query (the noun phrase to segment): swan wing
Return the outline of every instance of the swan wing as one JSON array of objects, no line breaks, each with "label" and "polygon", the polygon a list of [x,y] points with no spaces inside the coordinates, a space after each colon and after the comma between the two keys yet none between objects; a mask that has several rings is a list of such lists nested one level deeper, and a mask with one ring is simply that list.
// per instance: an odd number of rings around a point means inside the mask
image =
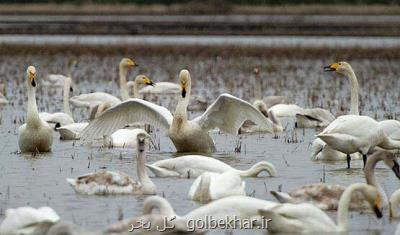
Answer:
[{"label": "swan wing", "polygon": [[221,94],[213,104],[211,104],[203,114],[192,121],[199,123],[198,124],[205,130],[210,130],[218,127],[221,131],[232,134],[236,134],[241,126],[246,120],[250,120],[254,122],[260,126],[264,127],[272,133],[273,131],[273,123],[267,118],[259,111],[253,106],[249,103],[243,100],[228,94]]},{"label": "swan wing", "polygon": [[110,108],[93,121],[82,131],[81,136],[82,140],[92,139],[97,137],[101,137],[105,135],[109,136],[110,135],[117,130],[123,128],[125,125],[139,122],[146,123],[168,129],[173,120],[172,114],[165,108],[154,104],[150,102],[139,99],[130,99]]},{"label": "swan wing", "polygon": [[74,105],[80,107],[91,107],[91,108],[101,104],[106,103],[110,104],[112,106],[117,104],[121,102],[122,101],[118,98],[114,96],[107,93],[101,92],[95,92],[93,93],[83,94],[76,96],[74,96],[70,98],[70,102]]}]

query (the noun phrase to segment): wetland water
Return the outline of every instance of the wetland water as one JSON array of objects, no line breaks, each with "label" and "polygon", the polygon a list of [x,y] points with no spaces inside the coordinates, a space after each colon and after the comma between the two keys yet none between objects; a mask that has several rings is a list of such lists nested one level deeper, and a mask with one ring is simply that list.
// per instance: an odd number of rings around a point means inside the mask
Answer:
[{"label": "wetland water", "polygon": [[[121,214],[126,218],[141,214],[144,196],[78,196],[64,179],[102,169],[122,171],[136,177],[135,150],[115,149],[90,149],[73,142],[61,142],[55,132],[53,153],[32,156],[18,153],[17,132],[26,114],[24,76],[26,66],[32,64],[36,66],[39,80],[48,73],[67,73],[66,62],[71,56],[79,61],[79,67],[72,73],[76,87],[75,94],[104,90],[118,96],[117,66],[121,57],[133,57],[141,66],[130,72],[130,81],[139,73],[144,73],[156,81],[177,81],[177,75],[180,69],[187,68],[191,71],[194,95],[201,95],[211,102],[223,91],[248,100],[252,99],[254,85],[262,86],[264,95],[288,95],[303,107],[322,107],[330,109],[335,115],[347,112],[349,105],[349,84],[346,78],[323,72],[323,66],[337,60],[324,54],[319,58],[309,59],[278,57],[271,55],[257,57],[170,55],[153,55],[137,56],[120,53],[104,56],[92,54],[47,54],[38,52],[12,55],[0,55],[0,78],[6,85],[7,94],[10,104],[1,108],[0,139],[0,221],[4,218],[5,209],[28,205],[33,207],[50,206],[65,220],[74,224],[79,231],[90,232],[97,231],[116,221]],[[345,185],[364,181],[361,161],[352,161],[353,170],[345,170],[346,162],[310,162],[310,143],[314,138],[315,130],[294,129],[290,120],[285,127],[285,131],[274,138],[270,135],[255,134],[238,137],[215,133],[211,134],[217,145],[217,152],[211,155],[237,168],[246,169],[262,159],[274,164],[279,174],[274,179],[263,174],[257,178],[246,178],[246,193],[261,199],[274,200],[268,191],[282,187],[282,191],[288,191],[302,185],[323,181]],[[350,61],[359,79],[361,90],[361,111],[380,120],[389,116],[394,117],[399,116],[398,99],[400,69],[398,60],[376,59],[355,59]],[[159,195],[165,196],[178,214],[182,215],[201,205],[187,199],[187,193],[193,180],[183,179],[154,179]],[[350,234],[392,234],[399,221],[389,221],[387,211],[383,219],[378,220],[371,214],[354,213],[350,215]],[[148,163],[176,156],[174,148],[165,131],[157,130],[152,135],[160,145],[160,150],[150,150],[147,156]],[[62,107],[60,91],[47,90],[42,87],[37,90],[38,106],[41,111],[59,111]],[[400,181],[380,163],[376,173],[388,196],[400,186]],[[75,121],[84,120],[87,116],[85,110],[73,109]],[[250,231],[240,230],[233,234],[260,234],[264,231]],[[254,67],[260,68],[259,81],[252,72]],[[240,154],[233,151],[239,140],[242,146]],[[171,108],[175,107],[175,102],[162,101]],[[328,213],[333,219],[336,213]],[[198,114],[191,113],[192,118]]]}]

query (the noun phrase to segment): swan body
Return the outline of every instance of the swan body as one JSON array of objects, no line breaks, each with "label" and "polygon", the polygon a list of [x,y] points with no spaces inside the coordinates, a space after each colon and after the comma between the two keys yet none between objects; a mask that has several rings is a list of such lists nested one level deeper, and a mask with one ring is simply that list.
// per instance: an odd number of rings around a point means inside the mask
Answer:
[{"label": "swan body", "polygon": [[245,120],[251,120],[273,133],[274,124],[268,119],[263,116],[257,109],[247,102],[228,94],[222,94],[217,99],[202,115],[192,120],[187,120],[187,108],[190,97],[191,81],[189,73],[186,69],[180,72],[181,88],[181,96],[173,117],[167,109],[146,101],[138,99],[131,99],[124,102],[109,109],[98,118],[89,124],[82,134],[83,140],[92,139],[97,136],[109,135],[118,129],[130,123],[143,122],[162,127],[168,131],[169,136],[176,148],[178,152],[202,152],[206,153],[215,151],[215,146],[213,141],[207,132],[213,129],[218,128],[222,131],[227,133],[236,134],[238,130]]},{"label": "swan body", "polygon": [[299,113],[296,114],[296,126],[299,128],[307,128],[324,127],[328,126],[335,118],[332,114],[332,113],[327,110],[320,108],[314,108],[310,109],[304,109]]},{"label": "swan body", "polygon": [[[312,204],[323,210],[337,210],[338,208],[340,196],[341,196],[346,188],[343,186],[335,184],[317,183],[316,184],[306,185],[287,193],[271,191],[271,193],[276,199],[282,203],[300,203],[307,202]],[[367,184],[369,184],[377,188],[380,193],[382,201],[382,207],[386,208],[388,204],[386,194],[377,180],[375,174],[375,169],[376,165],[379,161],[383,161],[387,167],[393,171],[398,178],[400,178],[400,172],[399,165],[394,154],[383,150],[375,151],[368,159],[364,171]],[[368,203],[366,201],[360,193],[354,193],[351,199],[349,207],[352,210],[364,211],[369,209]]]},{"label": "swan body", "polygon": [[89,123],[87,122],[83,122],[81,123],[73,123],[56,128],[60,135],[60,139],[63,140],[76,140],[80,138],[80,134]]},{"label": "swan body", "polygon": [[40,119],[37,108],[36,99],[36,70],[34,66],[29,66],[27,70],[27,81],[26,83],[28,91],[28,95],[27,114],[26,123],[19,127],[19,133],[18,142],[21,152],[47,152],[51,151],[53,140],[53,132],[51,127],[45,122]]},{"label": "swan body", "polygon": [[[312,147],[311,156],[311,160],[316,161],[322,160],[327,161],[333,161],[344,160],[348,159],[346,154],[336,150],[331,147],[325,143],[325,142],[318,138],[316,138],[312,143],[311,149]],[[361,154],[357,152],[350,155],[352,160],[357,159],[361,159],[362,155]]]},{"label": "swan body", "polygon": [[225,197],[237,195],[240,196],[246,196],[245,187],[245,183],[237,172],[233,171],[228,171],[221,174],[216,173],[206,172],[196,178],[191,187],[188,194],[190,199],[194,201],[206,202],[219,199]]},{"label": "swan body", "polygon": [[287,117],[295,117],[296,115],[297,114],[302,112],[303,110],[304,109],[298,106],[299,105],[291,104],[277,104],[268,109],[269,110],[273,111],[273,112],[278,118]]},{"label": "swan body", "polygon": [[361,193],[366,199],[378,218],[382,218],[382,209],[380,204],[381,200],[379,192],[375,187],[362,183],[355,183],[346,188],[340,198],[338,212],[338,224],[334,223],[327,214],[317,207],[311,204],[306,203],[296,204],[287,203],[281,204],[275,207],[270,207],[260,210],[260,215],[270,219],[268,228],[270,232],[281,233],[306,233],[329,232],[343,232],[348,230],[348,214],[349,204],[354,193],[357,192]]},{"label": "swan body", "polygon": [[[271,120],[274,125],[273,126],[273,130],[275,133],[282,132],[283,128],[279,120],[275,115],[272,110],[268,110],[266,104],[261,100],[257,100],[253,102],[253,106],[259,110],[263,115]],[[243,123],[239,130],[239,134],[244,133],[266,132],[269,132],[269,130],[264,128],[261,126],[257,125],[253,122],[249,120],[248,120]]]},{"label": "swan body", "polygon": [[168,82],[158,82],[153,85],[155,86],[147,86],[141,89],[140,89],[139,93],[142,94],[179,94],[181,90],[179,85],[174,83]]},{"label": "swan body", "polygon": [[400,128],[400,121],[394,120],[385,120],[379,122],[379,125],[382,129],[386,135],[392,139],[396,140],[400,140],[400,132],[399,134]]},{"label": "swan body", "polygon": [[398,209],[400,201],[400,189],[397,189],[391,196],[389,200],[390,217],[392,218],[396,218],[400,217],[400,214],[398,213]]},{"label": "swan body", "polygon": [[122,148],[136,148],[137,146],[137,142],[135,141],[136,137],[139,133],[146,133],[146,131],[142,129],[138,128],[134,128],[136,129],[120,129],[113,133],[110,137],[109,147]]},{"label": "swan body", "polygon": [[146,165],[153,173],[156,177],[171,177],[194,178],[198,177],[205,172],[222,173],[230,171],[234,171],[243,177],[256,177],[259,173],[263,171],[267,171],[271,176],[276,176],[277,174],[275,167],[271,163],[264,161],[259,162],[254,165],[248,170],[238,170],[219,160],[209,157],[202,156],[198,155],[187,155],[169,159],[161,160],[151,164]]},{"label": "swan body", "polygon": [[43,86],[45,87],[62,88],[64,84],[65,79],[69,78],[68,77],[64,75],[60,74],[48,74],[43,81]]},{"label": "swan body", "polygon": [[42,207],[37,209],[30,207],[20,207],[15,209],[7,209],[5,214],[5,218],[0,225],[0,234],[5,235],[41,235],[45,234],[49,230],[51,226],[57,223],[60,219],[56,212],[51,208],[47,207]]},{"label": "swan body", "polygon": [[116,194],[141,194],[150,195],[156,193],[156,189],[154,184],[148,176],[145,167],[145,152],[146,139],[151,137],[147,134],[141,133],[137,135],[137,174],[139,178],[138,182],[128,176],[127,174],[119,172],[107,171],[96,172],[81,176],[76,179],[66,178],[67,182],[72,186],[77,193],[91,195],[95,194],[99,195]]}]

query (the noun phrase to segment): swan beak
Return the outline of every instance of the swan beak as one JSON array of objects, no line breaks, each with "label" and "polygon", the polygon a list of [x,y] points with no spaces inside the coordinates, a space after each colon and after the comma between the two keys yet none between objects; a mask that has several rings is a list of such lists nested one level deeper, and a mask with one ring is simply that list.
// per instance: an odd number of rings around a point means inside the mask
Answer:
[{"label": "swan beak", "polygon": [[139,65],[133,60],[129,59],[127,62],[127,65],[130,67],[136,67]]},{"label": "swan beak", "polygon": [[382,216],[382,209],[380,201],[380,197],[379,197],[375,200],[374,204],[373,209],[375,213],[378,218],[382,218],[383,214]]},{"label": "swan beak", "polygon": [[154,84],[152,80],[150,78],[146,77],[145,76],[144,81],[145,85],[149,85],[154,86]]},{"label": "swan beak", "polygon": [[393,165],[392,170],[395,174],[398,179],[400,179],[400,168],[398,163],[396,162],[398,161],[394,161],[394,167]]},{"label": "swan beak", "polygon": [[328,66],[325,66],[324,69],[324,71],[328,72],[331,71],[336,71],[339,65],[338,63],[335,63]]},{"label": "swan beak", "polygon": [[71,86],[70,88],[70,92],[73,92],[74,90]]},{"label": "swan beak", "polygon": [[29,78],[32,86],[35,87],[36,87],[36,75],[33,73],[29,73]]},{"label": "swan beak", "polygon": [[184,99],[186,96],[186,88],[184,87],[182,87],[182,91],[181,94]]}]

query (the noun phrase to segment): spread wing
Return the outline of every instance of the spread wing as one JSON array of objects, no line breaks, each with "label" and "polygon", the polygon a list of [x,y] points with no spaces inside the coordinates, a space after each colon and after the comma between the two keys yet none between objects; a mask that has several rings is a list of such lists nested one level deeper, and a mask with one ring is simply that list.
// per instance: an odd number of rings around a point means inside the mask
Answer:
[{"label": "spread wing", "polygon": [[122,128],[128,124],[135,123],[143,123],[161,127],[168,130],[173,118],[171,113],[165,108],[144,100],[138,99],[130,99],[110,108],[89,124],[81,133],[81,141],[89,140],[107,135],[108,136],[117,130]]},{"label": "spread wing", "polygon": [[221,131],[232,134],[236,134],[238,130],[241,126],[246,120],[250,120],[254,122],[258,125],[273,133],[273,123],[251,104],[243,100],[228,94],[221,94],[214,103],[210,105],[206,111],[200,116],[192,120],[196,122],[205,130],[210,130],[218,127]]}]

